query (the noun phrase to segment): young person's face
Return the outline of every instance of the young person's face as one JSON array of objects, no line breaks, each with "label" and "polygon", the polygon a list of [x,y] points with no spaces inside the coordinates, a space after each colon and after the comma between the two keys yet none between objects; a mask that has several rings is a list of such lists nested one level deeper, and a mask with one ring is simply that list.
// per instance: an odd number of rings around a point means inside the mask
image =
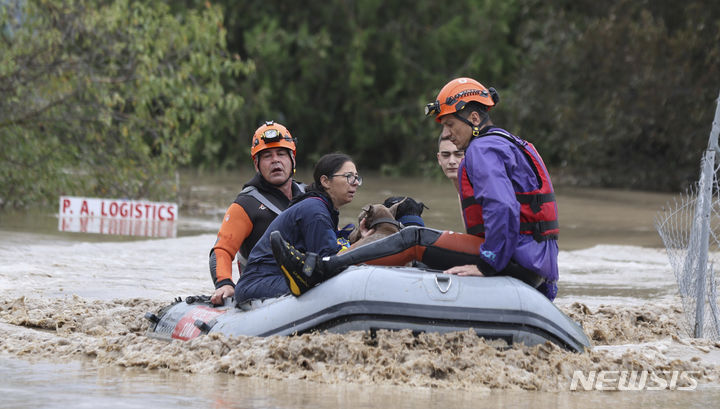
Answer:
[{"label": "young person's face", "polygon": [[446,177],[450,179],[457,179],[458,175],[457,174],[459,165],[464,156],[464,151],[457,148],[453,143],[448,140],[442,140],[439,145],[439,150],[437,154],[438,163]]}]

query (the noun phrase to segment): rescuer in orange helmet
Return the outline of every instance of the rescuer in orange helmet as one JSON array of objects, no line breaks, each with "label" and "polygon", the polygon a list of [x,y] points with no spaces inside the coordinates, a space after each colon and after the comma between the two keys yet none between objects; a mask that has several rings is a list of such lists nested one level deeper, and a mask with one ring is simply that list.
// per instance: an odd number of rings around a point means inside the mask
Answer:
[{"label": "rescuer in orange helmet", "polygon": [[215,243],[210,253],[210,272],[216,289],[210,300],[215,304],[224,304],[224,299],[235,295],[235,286],[232,277],[232,262],[236,255],[240,274],[250,251],[277,215],[288,207],[291,199],[304,192],[306,186],[293,180],[296,164],[296,140],[285,126],[268,120],[256,130],[251,140],[251,156],[257,174],[245,184],[243,189],[226,211]]},{"label": "rescuer in orange helmet", "polygon": [[445,273],[465,275],[491,275],[502,274],[513,269],[522,269],[542,277],[542,282],[536,287],[550,299],[554,299],[557,291],[558,268],[557,261],[558,250],[557,241],[559,230],[557,205],[550,177],[540,155],[532,144],[494,125],[488,112],[499,102],[499,96],[495,88],[487,88],[474,79],[463,77],[454,79],[443,87],[434,101],[426,105],[425,115],[433,115],[442,126],[441,136],[465,151],[465,157],[458,170],[458,181],[463,217],[467,233],[486,239],[479,247],[479,261],[473,265],[458,266],[448,269]]}]

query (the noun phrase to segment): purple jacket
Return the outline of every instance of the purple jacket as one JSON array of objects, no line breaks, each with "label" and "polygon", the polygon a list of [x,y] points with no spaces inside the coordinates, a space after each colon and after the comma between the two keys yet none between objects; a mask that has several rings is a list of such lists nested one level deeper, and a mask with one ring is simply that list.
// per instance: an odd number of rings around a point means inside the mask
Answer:
[{"label": "purple jacket", "polygon": [[[458,170],[459,177],[466,170],[474,191],[475,198],[482,207],[486,241],[479,248],[480,257],[497,271],[503,270],[511,259],[520,265],[535,272],[547,280],[538,289],[550,299],[554,299],[557,292],[558,268],[558,249],[557,240],[535,241],[531,235],[520,234],[520,204],[516,199],[515,192],[528,192],[539,188],[539,184],[532,166],[522,150],[513,143],[500,136],[489,135],[475,138],[470,143],[465,152],[465,156]],[[484,132],[496,130],[508,133],[500,128],[491,127]]]}]

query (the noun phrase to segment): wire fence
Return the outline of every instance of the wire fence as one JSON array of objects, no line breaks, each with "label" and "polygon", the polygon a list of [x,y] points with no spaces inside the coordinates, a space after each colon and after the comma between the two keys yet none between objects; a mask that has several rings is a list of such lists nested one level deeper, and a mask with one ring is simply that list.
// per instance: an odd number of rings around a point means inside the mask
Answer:
[{"label": "wire fence", "polygon": [[[713,184],[710,216],[696,215],[699,199],[699,184],[695,185],[677,198],[674,202],[662,209],[656,218],[656,227],[664,243],[676,279],[685,317],[682,326],[690,336],[705,337],[716,340],[720,339],[720,328],[716,289],[718,283],[716,277],[715,270],[720,267],[720,191],[716,178]],[[709,238],[706,255],[701,254],[704,250],[697,234],[693,234],[693,227],[699,223],[707,223]],[[704,265],[705,273],[700,273]]]},{"label": "wire fence", "polygon": [[720,152],[718,145],[718,135],[720,131],[720,96],[707,149],[701,161],[701,175],[699,181],[660,211],[656,217],[655,226],[663,241],[678,284],[678,289],[682,302],[685,319],[682,325],[691,337],[720,340],[720,316],[717,291],[718,279],[715,270],[720,268],[720,186],[718,178],[720,167],[715,159],[716,154]]}]

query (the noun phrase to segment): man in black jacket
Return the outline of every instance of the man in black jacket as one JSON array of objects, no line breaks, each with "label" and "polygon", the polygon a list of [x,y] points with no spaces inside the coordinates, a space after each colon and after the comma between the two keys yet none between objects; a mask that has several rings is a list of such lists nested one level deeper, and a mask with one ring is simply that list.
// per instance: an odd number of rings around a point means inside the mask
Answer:
[{"label": "man in black jacket", "polygon": [[235,285],[232,279],[232,262],[237,252],[238,258],[238,270],[242,274],[242,267],[253,247],[277,215],[287,208],[292,198],[304,192],[304,185],[292,180],[295,170],[296,141],[284,125],[268,121],[256,130],[251,141],[251,154],[257,174],[245,186],[226,212],[215,243],[210,253],[210,272],[216,289],[210,300],[217,305],[224,303],[224,299],[233,296],[235,292]]}]

